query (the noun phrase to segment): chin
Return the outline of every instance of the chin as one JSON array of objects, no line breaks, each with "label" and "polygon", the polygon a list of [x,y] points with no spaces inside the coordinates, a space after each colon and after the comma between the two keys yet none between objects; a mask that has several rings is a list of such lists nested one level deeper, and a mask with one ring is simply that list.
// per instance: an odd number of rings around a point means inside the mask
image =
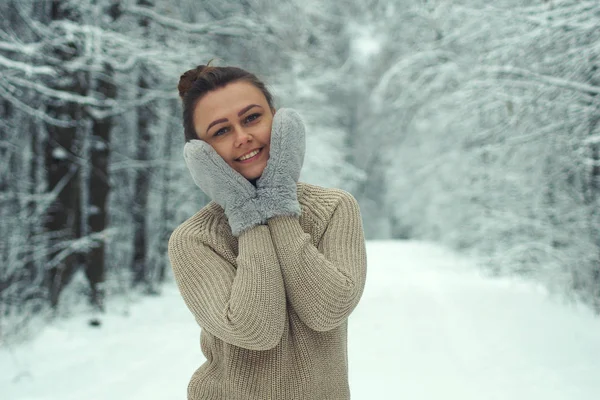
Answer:
[{"label": "chin", "polygon": [[244,175],[245,178],[250,181],[260,178],[260,175],[254,176],[256,175]]},{"label": "chin", "polygon": [[264,172],[264,168],[262,168],[258,171],[249,171],[243,174],[242,174],[246,179],[251,180],[257,179],[261,177],[263,170]]}]

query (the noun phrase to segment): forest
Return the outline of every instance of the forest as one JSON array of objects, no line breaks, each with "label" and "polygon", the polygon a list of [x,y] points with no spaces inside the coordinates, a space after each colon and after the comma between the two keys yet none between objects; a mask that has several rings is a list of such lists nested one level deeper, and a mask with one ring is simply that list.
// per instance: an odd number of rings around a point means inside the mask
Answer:
[{"label": "forest", "polygon": [[1,0],[0,5],[0,153],[0,336],[26,337],[31,321],[67,313],[71,303],[85,303],[93,313],[102,313],[114,297],[160,294],[161,285],[171,280],[166,248],[171,231],[210,200],[192,182],[182,158],[184,139],[177,83],[182,72],[213,59],[219,65],[236,65],[258,74],[275,94],[277,106],[296,108],[307,124],[307,154],[301,180],[318,185],[346,189],[359,200],[367,239],[420,240],[440,243],[475,258],[483,271],[493,275],[518,274],[539,282],[566,299],[585,303],[600,314],[600,4],[597,0],[417,0],[345,0],[330,2],[311,0]]}]

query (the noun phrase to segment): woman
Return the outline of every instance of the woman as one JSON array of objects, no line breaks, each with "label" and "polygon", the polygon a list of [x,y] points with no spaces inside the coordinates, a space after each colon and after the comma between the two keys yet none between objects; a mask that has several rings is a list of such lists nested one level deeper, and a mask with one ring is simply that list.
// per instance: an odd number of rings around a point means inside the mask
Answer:
[{"label": "woman", "polygon": [[208,399],[278,399],[349,399],[347,347],[347,319],[362,295],[366,276],[366,252],[359,208],[354,198],[346,192],[297,182],[304,157],[304,126],[298,114],[290,109],[274,110],[271,94],[255,76],[239,68],[200,66],[181,75],[179,87],[184,109],[183,120],[186,139],[184,158],[195,183],[213,200],[174,231],[169,242],[169,255],[176,280],[183,298],[201,328],[201,347],[206,359],[193,375],[188,387],[188,400]]}]

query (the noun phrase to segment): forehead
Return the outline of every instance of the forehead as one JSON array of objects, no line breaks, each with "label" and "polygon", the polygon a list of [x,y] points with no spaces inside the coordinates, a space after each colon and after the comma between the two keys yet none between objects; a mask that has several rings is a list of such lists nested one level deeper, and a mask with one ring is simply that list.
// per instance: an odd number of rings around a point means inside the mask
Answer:
[{"label": "forehead", "polygon": [[230,118],[237,117],[237,113],[243,108],[251,104],[257,104],[267,108],[267,102],[263,93],[251,83],[243,81],[228,84],[223,87],[207,93],[199,100],[195,108],[194,115],[194,121],[196,126],[200,125],[205,128],[212,121],[223,118]]}]

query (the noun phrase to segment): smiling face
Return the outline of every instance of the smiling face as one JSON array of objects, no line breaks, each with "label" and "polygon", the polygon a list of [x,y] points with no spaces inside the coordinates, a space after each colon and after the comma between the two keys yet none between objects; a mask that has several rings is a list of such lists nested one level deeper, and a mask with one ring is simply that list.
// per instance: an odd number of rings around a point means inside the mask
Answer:
[{"label": "smiling face", "polygon": [[231,82],[223,87],[207,93],[196,104],[193,117],[194,127],[199,139],[206,141],[233,169],[249,180],[260,177],[267,163],[269,156],[269,150],[273,113],[263,93],[251,83],[244,81]]}]

